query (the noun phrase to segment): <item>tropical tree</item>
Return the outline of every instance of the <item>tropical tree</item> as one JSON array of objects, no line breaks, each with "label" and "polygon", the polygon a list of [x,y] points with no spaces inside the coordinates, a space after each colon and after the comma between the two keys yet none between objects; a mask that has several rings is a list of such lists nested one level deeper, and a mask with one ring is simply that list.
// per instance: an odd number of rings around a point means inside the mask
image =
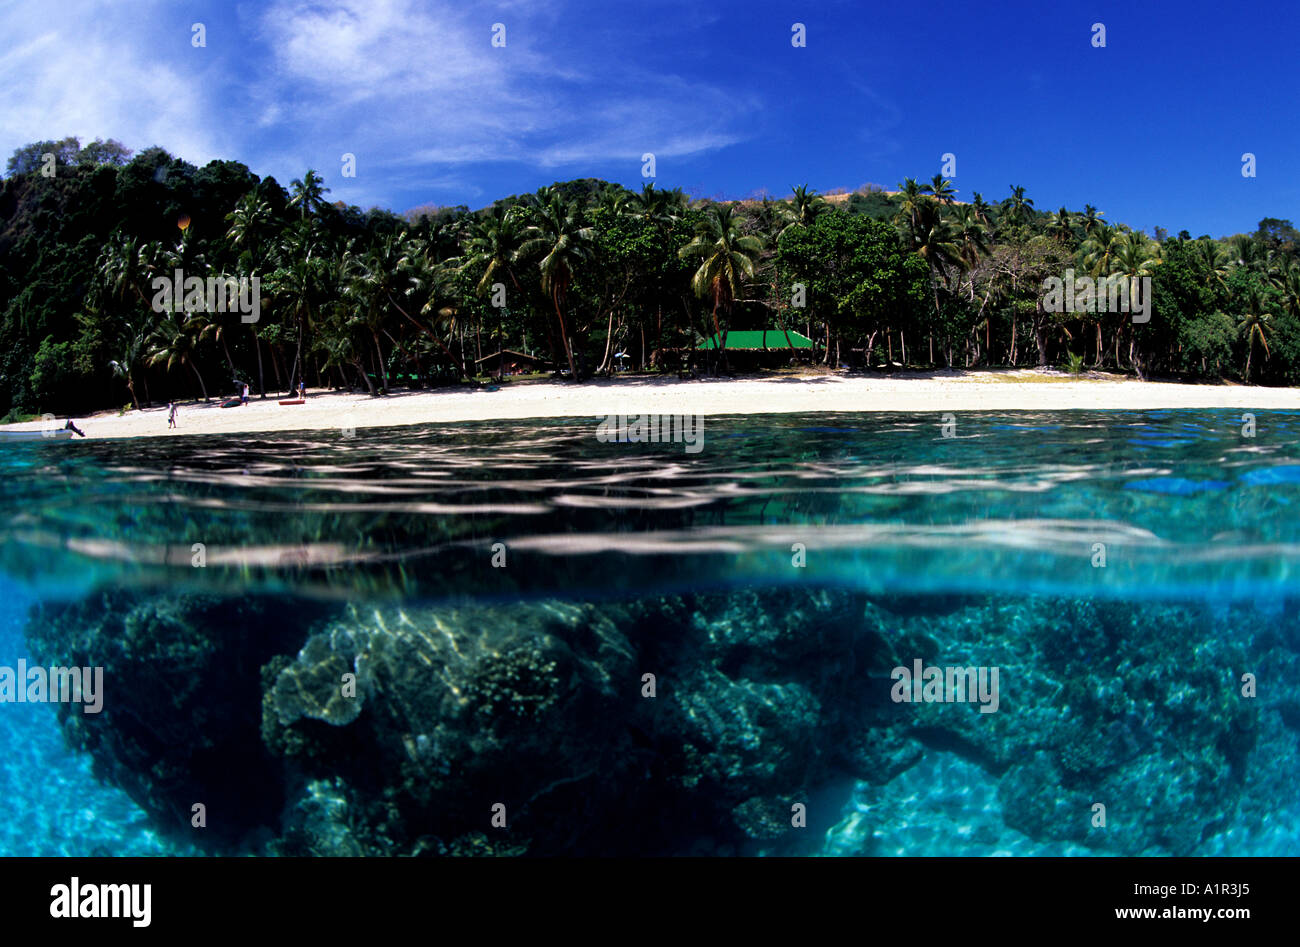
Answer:
[{"label": "tropical tree", "polygon": [[1060,243],[1067,244],[1071,242],[1073,238],[1074,215],[1063,206],[1058,211],[1050,213],[1046,232]]},{"label": "tropical tree", "polygon": [[294,390],[296,378],[306,378],[304,345],[314,317],[326,300],[333,297],[332,282],[335,272],[334,263],[325,235],[316,225],[304,221],[287,231],[277,249],[277,267],[267,277],[268,288],[278,307],[296,326],[296,350],[294,366],[289,375],[289,389]]},{"label": "tropical tree", "polygon": [[1268,338],[1271,322],[1274,317],[1271,312],[1265,296],[1258,285],[1252,284],[1246,291],[1243,310],[1238,316],[1238,332],[1247,342],[1247,355],[1244,375],[1246,382],[1250,382],[1253,351],[1257,340],[1264,351],[1265,357],[1269,357]]},{"label": "tropical tree", "polygon": [[1011,196],[1003,201],[1003,206],[1009,219],[1016,224],[1024,224],[1028,218],[1034,206],[1034,202],[1025,196],[1025,188],[1021,186],[1010,185]]},{"label": "tropical tree", "polygon": [[973,192],[971,206],[973,212],[975,217],[980,223],[986,227],[992,227],[994,215],[994,210],[984,199],[981,192]]},{"label": "tropical tree", "polygon": [[1099,228],[1105,226],[1104,222],[1100,219],[1105,213],[1098,211],[1096,207],[1090,204],[1085,204],[1084,209],[1081,215],[1081,220],[1085,233],[1090,235]]},{"label": "tropical tree", "polygon": [[291,181],[291,198],[288,206],[298,208],[302,219],[306,218],[308,214],[317,214],[325,204],[324,195],[330,192],[329,188],[324,187],[322,178],[313,170],[309,169],[302,178]]},{"label": "tropical tree", "polygon": [[538,266],[541,274],[543,291],[549,295],[554,307],[565,354],[574,380],[578,378],[573,348],[563,312],[566,293],[573,280],[575,270],[585,264],[590,257],[589,244],[594,235],[593,229],[585,224],[580,208],[557,193],[548,191],[538,199],[533,210],[534,219],[524,232],[524,241],[518,252],[520,257],[529,258],[540,255]]},{"label": "tropical tree", "polygon": [[831,208],[824,198],[809,189],[807,185],[801,185],[793,188],[790,200],[789,220],[785,229],[796,226],[808,226],[820,214]]},{"label": "tropical tree", "polygon": [[712,316],[715,343],[723,364],[726,365],[725,342],[718,316],[719,307],[730,313],[735,301],[740,297],[745,280],[754,276],[756,260],[763,248],[763,241],[755,235],[741,235],[730,205],[713,204],[700,223],[692,240],[678,252],[681,259],[699,259],[700,263],[691,281],[692,288],[698,298],[712,297]]},{"label": "tropical tree", "polygon": [[[259,197],[256,192],[250,191],[241,198],[226,220],[229,226],[226,233],[226,239],[234,249],[239,250],[239,267],[247,278],[260,274],[266,261],[265,253],[274,220],[270,204]],[[257,360],[258,383],[260,397],[265,400],[266,394],[261,340],[258,323],[248,323],[249,331],[252,337]]]},{"label": "tropical tree", "polygon": [[940,204],[951,205],[954,201],[956,192],[950,181],[941,174],[935,174],[931,182],[920,186],[921,192],[934,197]]},{"label": "tropical tree", "polygon": [[198,381],[205,402],[209,400],[207,389],[197,364],[201,323],[187,317],[182,310],[173,310],[157,323],[148,341],[148,365],[165,364],[167,372],[177,365],[190,367]]}]

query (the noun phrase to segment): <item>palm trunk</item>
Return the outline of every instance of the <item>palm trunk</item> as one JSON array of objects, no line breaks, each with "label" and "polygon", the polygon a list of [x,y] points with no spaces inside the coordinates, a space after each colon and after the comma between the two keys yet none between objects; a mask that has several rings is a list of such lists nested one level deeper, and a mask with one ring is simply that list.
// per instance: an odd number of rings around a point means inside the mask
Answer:
[{"label": "palm trunk", "polygon": [[367,372],[365,370],[362,362],[360,356],[354,356],[353,365],[359,373],[367,388],[370,395],[374,398],[377,394]]},{"label": "palm trunk", "polygon": [[378,366],[380,370],[380,377],[383,383],[383,387],[386,392],[391,392],[392,389],[390,383],[379,337],[377,332],[372,328],[371,331],[378,360]]},{"label": "palm trunk", "polygon": [[598,373],[602,372],[606,372],[610,369],[608,365],[612,341],[612,334],[614,315],[613,309],[611,309],[607,329],[607,340],[605,352],[600,365],[597,370]]},{"label": "palm trunk", "polygon": [[265,400],[266,394],[262,354],[260,344],[260,340],[257,335],[255,330],[252,330],[257,357],[259,386],[261,399]]},{"label": "palm trunk", "polygon": [[209,400],[209,397],[204,383],[202,377],[197,368],[191,360],[188,363],[199,382],[205,403]]},{"label": "palm trunk", "polygon": [[400,306],[396,302],[390,295],[389,298],[390,302],[399,313],[414,325],[423,333],[429,336],[443,351],[452,363],[456,364],[455,357],[448,347],[437,334],[417,321],[412,317]]},{"label": "palm trunk", "polygon": [[717,347],[717,362],[715,362],[715,375],[720,373],[721,369],[726,366],[724,345],[717,313],[719,302],[719,294],[715,292],[714,297],[714,303],[712,311],[712,319],[715,330],[715,344]]},{"label": "palm trunk", "polygon": [[572,382],[577,380],[576,368],[573,355],[559,302],[558,284],[553,287],[552,295],[561,335],[561,339],[570,369]]}]

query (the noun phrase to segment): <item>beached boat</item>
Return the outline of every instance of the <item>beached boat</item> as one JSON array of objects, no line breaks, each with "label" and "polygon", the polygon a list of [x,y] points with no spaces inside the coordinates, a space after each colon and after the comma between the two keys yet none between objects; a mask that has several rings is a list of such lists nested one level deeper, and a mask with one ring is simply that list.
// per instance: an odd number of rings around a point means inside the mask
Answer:
[{"label": "beached boat", "polygon": [[16,431],[0,431],[0,443],[4,443],[16,441],[68,440],[75,436],[73,431],[64,429],[53,431],[32,430]]},{"label": "beached boat", "polygon": [[300,405],[305,403],[305,399],[287,399],[285,400],[280,400],[278,403],[281,405]]}]

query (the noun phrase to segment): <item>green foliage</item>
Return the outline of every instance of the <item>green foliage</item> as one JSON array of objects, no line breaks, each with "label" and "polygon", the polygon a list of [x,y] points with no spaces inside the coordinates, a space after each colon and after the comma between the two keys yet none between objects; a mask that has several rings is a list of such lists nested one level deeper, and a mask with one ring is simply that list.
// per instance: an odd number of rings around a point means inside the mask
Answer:
[{"label": "green foliage", "polygon": [[[465,207],[420,207],[403,215],[329,202],[329,183],[309,169],[286,188],[233,160],[195,167],[155,147],[133,154],[116,140],[36,142],[14,151],[0,186],[0,412],[84,411],[230,393],[234,378],[248,379],[258,393],[288,392],[301,381],[378,392],[475,377],[478,358],[506,348],[541,357],[580,376],[611,369],[618,351],[638,366],[676,372],[704,338],[736,330],[799,330],[816,342],[792,357],[871,362],[871,357],[960,366],[1070,363],[1077,357],[1124,370],[1231,377],[1269,385],[1300,382],[1300,232],[1286,219],[1263,218],[1256,231],[1222,240],[1136,233],[1093,207],[1039,211],[1021,186],[996,205],[942,177],[903,181],[894,195],[872,188],[831,203],[803,184],[784,197],[732,202],[695,201],[647,183],[638,193],[592,178],[563,182],[471,212]],[[1152,320],[1135,325],[1125,312],[1046,312],[1042,281],[1070,268],[1101,280],[1152,278]],[[156,281],[179,270],[188,278],[260,279],[261,312],[257,323],[191,303],[180,311],[155,311]]]}]

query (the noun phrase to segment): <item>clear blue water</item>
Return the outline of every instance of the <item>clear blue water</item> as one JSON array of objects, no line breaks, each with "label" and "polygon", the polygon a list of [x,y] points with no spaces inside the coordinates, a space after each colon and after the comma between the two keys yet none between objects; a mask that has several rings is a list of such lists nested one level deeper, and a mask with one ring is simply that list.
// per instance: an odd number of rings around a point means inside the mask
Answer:
[{"label": "clear blue water", "polygon": [[[937,416],[860,414],[707,418],[704,445],[598,443],[595,419],[508,422],[263,436],[5,445],[0,454],[0,666],[56,656],[109,665],[109,711],[75,732],[86,748],[69,749],[52,706],[0,703],[0,785],[9,801],[0,828],[3,854],[140,854],[212,850],[177,817],[196,786],[209,785],[247,749],[280,793],[263,808],[231,788],[225,820],[239,851],[298,853],[268,840],[292,836],[313,852],[461,851],[484,843],[466,825],[436,814],[471,793],[517,794],[531,823],[508,841],[534,853],[647,850],[618,833],[609,800],[626,796],[639,812],[693,810],[692,791],[727,800],[698,824],[682,824],[669,850],[698,853],[955,854],[1300,854],[1300,811],[1291,788],[1300,772],[1300,414],[1257,411],[1255,436],[1245,437],[1239,411],[959,414],[953,438]],[[300,708],[285,683],[310,664],[314,641],[354,668],[393,646],[395,667],[443,667],[437,685],[376,676],[356,722]],[[1003,668],[1005,697],[996,715],[888,703],[888,667],[911,660]],[[502,673],[493,660],[522,653],[552,655],[584,685],[554,701],[528,689],[543,660]],[[618,760],[638,760],[596,787],[610,763],[574,733],[614,718]],[[548,807],[599,810],[589,831],[559,838],[543,821]],[[648,668],[659,668],[664,690],[654,711],[618,702]],[[439,688],[488,696],[480,717],[422,705]],[[133,675],[161,659],[185,669],[145,696]],[[504,725],[523,700],[549,708],[526,737]],[[374,814],[385,785],[398,788],[399,829]],[[225,746],[222,713],[264,720]],[[808,829],[775,831],[790,804],[809,804]],[[167,692],[197,678],[212,690],[201,702]],[[348,760],[371,753],[381,784],[350,770]],[[1089,806],[1108,804],[1109,828],[1088,825]],[[1241,697],[1240,674],[1256,674],[1260,696]],[[212,759],[185,756],[196,739]]]}]

